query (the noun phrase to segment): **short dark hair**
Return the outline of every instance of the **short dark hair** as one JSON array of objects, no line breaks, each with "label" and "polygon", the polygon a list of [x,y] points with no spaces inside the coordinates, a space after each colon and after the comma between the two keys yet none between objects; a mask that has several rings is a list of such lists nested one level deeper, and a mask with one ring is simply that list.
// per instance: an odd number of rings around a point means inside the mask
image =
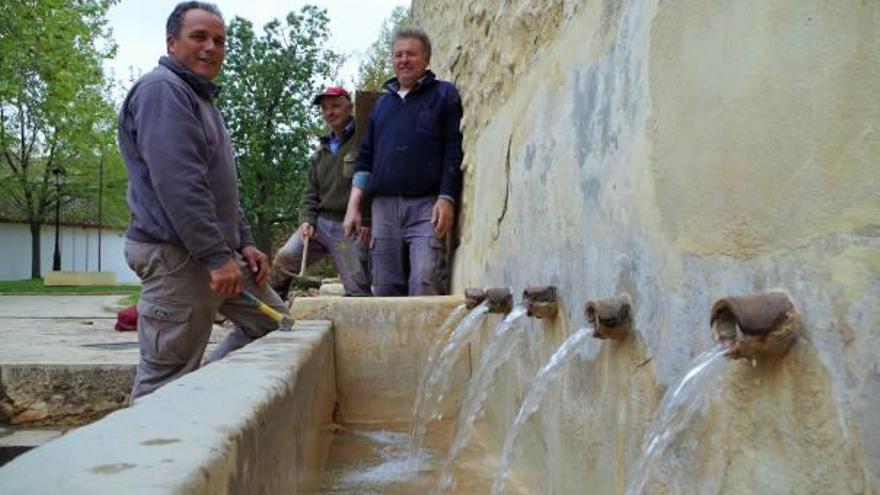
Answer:
[{"label": "short dark hair", "polygon": [[395,29],[391,40],[392,50],[394,43],[400,39],[416,39],[420,41],[423,48],[423,52],[427,58],[430,58],[432,53],[432,48],[430,39],[426,32],[422,29],[417,27],[402,27]]},{"label": "short dark hair", "polygon": [[184,14],[189,10],[198,9],[207,11],[215,15],[220,18],[221,22],[225,22],[222,14],[218,7],[212,3],[196,1],[188,1],[178,3],[168,18],[166,24],[166,36],[171,36],[175,38],[179,37],[182,27]]}]

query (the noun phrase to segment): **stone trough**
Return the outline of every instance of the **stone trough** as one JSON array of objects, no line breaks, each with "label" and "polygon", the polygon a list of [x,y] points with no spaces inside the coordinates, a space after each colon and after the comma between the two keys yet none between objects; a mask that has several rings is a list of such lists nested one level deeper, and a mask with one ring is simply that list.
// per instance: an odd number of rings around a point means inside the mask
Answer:
[{"label": "stone trough", "polygon": [[[292,494],[317,492],[333,433],[340,425],[406,424],[425,351],[450,310],[461,301],[453,297],[399,299],[393,305],[382,299],[345,299],[332,297],[299,299],[293,312],[298,320],[293,332],[277,332],[176,381],[137,402],[133,407],[121,409],[94,423],[79,428],[22,455],[0,468],[0,493],[43,494],[148,493],[152,494],[241,493]],[[458,384],[468,378],[465,361],[456,372]],[[108,381],[94,380],[91,386],[111,385]],[[454,393],[448,401],[450,412],[455,406]],[[334,314],[333,323],[324,318]]]}]

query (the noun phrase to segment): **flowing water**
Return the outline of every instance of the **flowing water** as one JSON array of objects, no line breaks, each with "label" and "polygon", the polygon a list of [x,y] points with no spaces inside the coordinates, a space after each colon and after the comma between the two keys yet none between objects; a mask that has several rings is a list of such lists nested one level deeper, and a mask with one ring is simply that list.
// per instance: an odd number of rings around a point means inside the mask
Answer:
[{"label": "flowing water", "polygon": [[667,448],[689,425],[699,412],[705,414],[712,398],[719,388],[719,381],[727,366],[728,360],[724,356],[726,349],[721,346],[716,346],[696,358],[691,368],[669,393],[665,395],[653,420],[647,430],[642,452],[630,476],[631,482],[627,485],[626,495],[641,495]]},{"label": "flowing water", "polygon": [[528,312],[524,305],[517,305],[495,328],[488,344],[482,353],[478,367],[468,385],[465,397],[456,420],[455,434],[449,449],[440,482],[435,493],[440,494],[452,489],[459,490],[454,485],[455,476],[453,470],[454,464],[470,438],[474,424],[491,389],[497,371],[510,357],[528,327],[516,323]]},{"label": "flowing water", "polygon": [[506,436],[502,453],[500,466],[492,487],[492,495],[499,495],[505,492],[505,485],[516,451],[518,438],[527,421],[539,408],[547,392],[560,377],[565,365],[569,364],[572,358],[584,345],[592,335],[592,328],[582,328],[567,338],[537,374],[527,394],[512,426]]},{"label": "flowing water", "polygon": [[419,382],[410,425],[409,468],[416,471],[421,463],[428,422],[439,418],[439,409],[451,383],[451,372],[488,311],[488,301],[484,301],[473,309],[457,326],[447,340],[448,329],[465,309],[463,305],[458,307],[447,320],[436,341],[429,352],[428,361],[423,371]]},{"label": "flowing water", "polygon": [[[322,484],[317,494],[326,495],[413,495],[429,493],[438,483],[439,472],[444,450],[450,439],[453,425],[451,421],[441,421],[434,425],[425,438],[424,455],[417,473],[409,469],[407,446],[409,440],[405,431],[395,430],[393,425],[343,428],[334,435]],[[476,495],[489,493],[493,474],[498,468],[497,459],[487,454],[487,450],[481,442],[473,440],[461,454],[461,463],[456,467],[455,476],[460,481],[452,493],[456,495]],[[509,493],[521,495],[527,494],[514,485]]]}]

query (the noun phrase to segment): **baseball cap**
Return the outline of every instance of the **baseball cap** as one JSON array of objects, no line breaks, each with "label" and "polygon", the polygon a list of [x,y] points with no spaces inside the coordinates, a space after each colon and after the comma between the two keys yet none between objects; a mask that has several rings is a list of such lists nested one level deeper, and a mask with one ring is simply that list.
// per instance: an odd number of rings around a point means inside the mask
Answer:
[{"label": "baseball cap", "polygon": [[324,97],[331,96],[343,96],[349,99],[351,99],[350,95],[348,91],[341,87],[335,86],[330,86],[325,88],[323,92],[315,96],[312,101],[313,105],[319,105]]}]

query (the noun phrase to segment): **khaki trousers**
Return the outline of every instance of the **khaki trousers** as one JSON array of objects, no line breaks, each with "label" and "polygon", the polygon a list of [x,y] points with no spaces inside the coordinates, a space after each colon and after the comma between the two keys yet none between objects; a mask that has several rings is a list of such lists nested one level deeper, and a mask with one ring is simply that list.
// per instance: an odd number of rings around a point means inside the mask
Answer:
[{"label": "khaki trousers", "polygon": [[[277,328],[277,323],[240,299],[225,299],[209,289],[210,274],[205,266],[192,258],[184,248],[175,245],[142,243],[126,239],[125,256],[129,265],[142,281],[137,327],[140,349],[140,358],[131,395],[132,400],[150,393],[159,387],[199,367],[212,330],[214,315],[219,311],[235,323],[235,329],[215,349],[208,361],[216,360]],[[244,288],[278,311],[286,314],[288,309],[275,293],[265,285],[257,287],[253,274],[238,252],[234,254],[243,274],[242,283]]]},{"label": "khaki trousers", "polygon": [[[311,265],[328,255],[332,258],[345,290],[347,296],[371,296],[367,246],[361,242],[345,237],[343,223],[319,217],[315,226],[316,238],[309,241],[307,265]],[[304,246],[302,236],[298,229],[277,252],[273,261],[273,268],[270,283],[273,287],[280,288],[290,284],[293,277],[300,270]]]}]

